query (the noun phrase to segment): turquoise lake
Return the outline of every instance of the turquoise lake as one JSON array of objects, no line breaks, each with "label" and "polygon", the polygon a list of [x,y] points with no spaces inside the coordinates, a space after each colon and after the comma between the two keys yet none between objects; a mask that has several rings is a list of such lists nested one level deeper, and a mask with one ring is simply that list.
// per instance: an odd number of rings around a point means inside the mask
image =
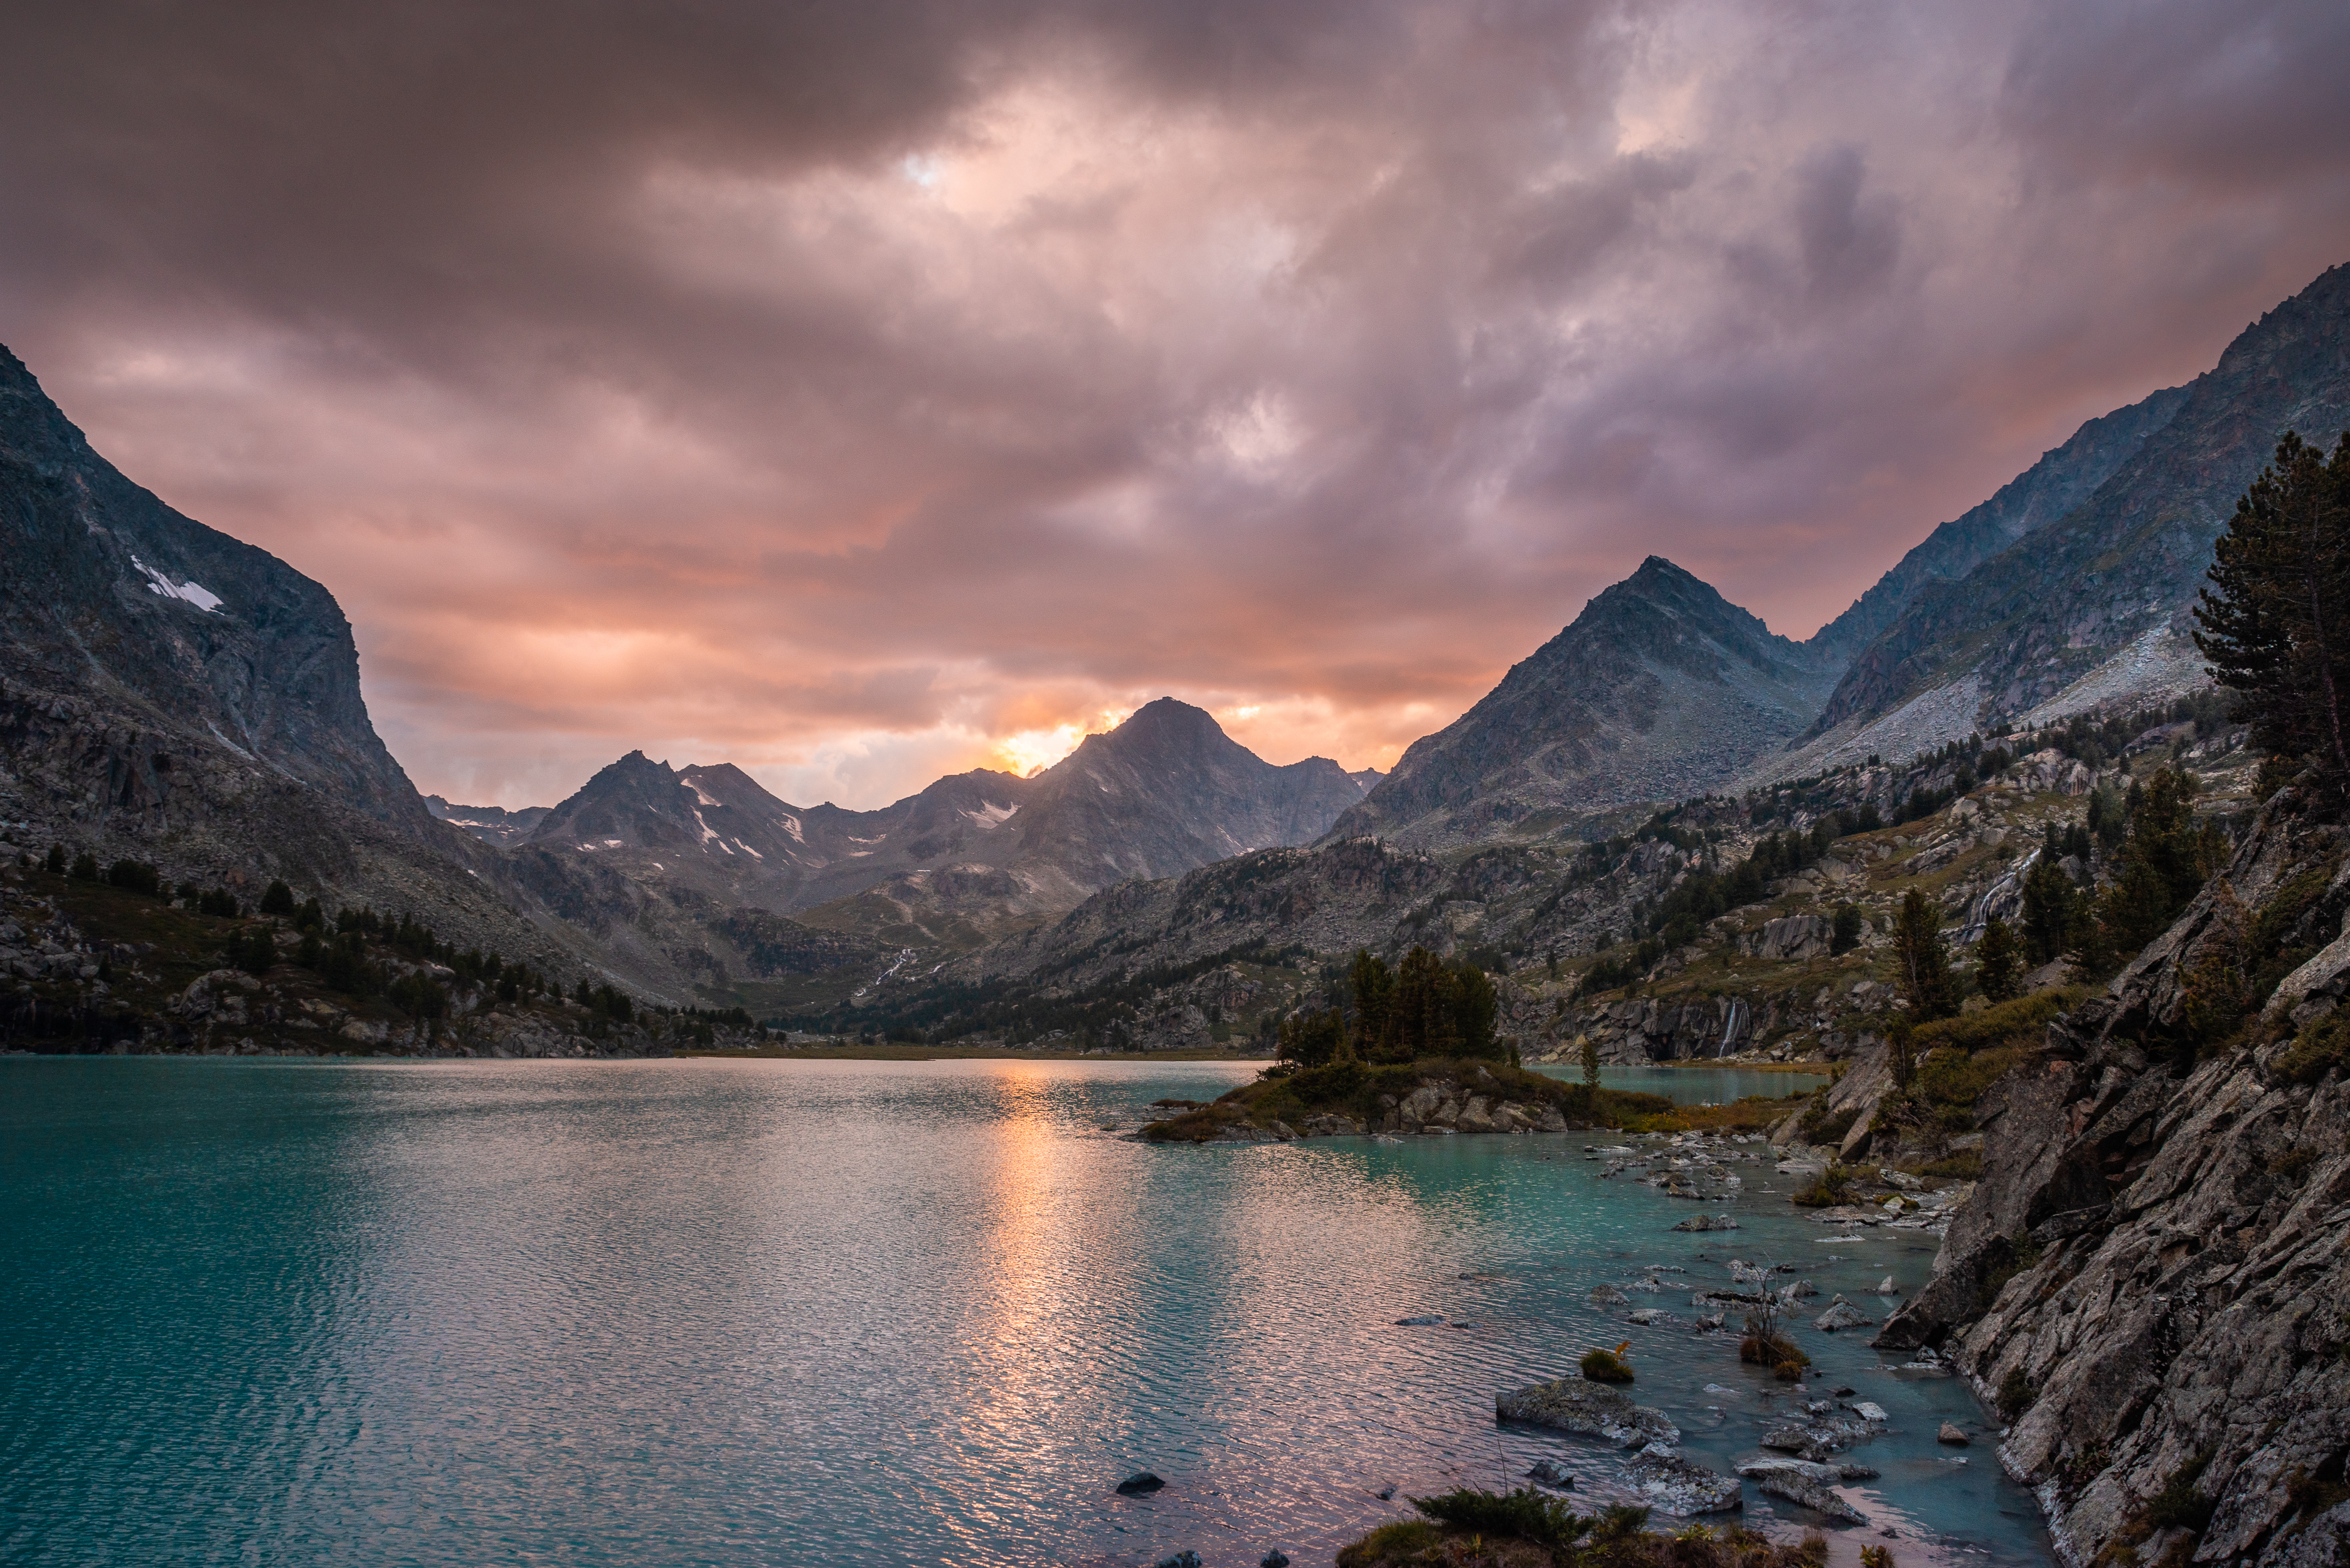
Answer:
[{"label": "turquoise lake", "polygon": [[[1537,1456],[1558,1457],[1604,1493],[1617,1457],[1601,1445],[1495,1426],[1494,1392],[1569,1372],[1585,1348],[1631,1338],[1637,1397],[1680,1425],[1688,1455],[1727,1469],[1790,1398],[1688,1323],[1637,1329],[1586,1303],[1590,1287],[1670,1265],[1674,1285],[1727,1283],[1729,1258],[1785,1262],[1880,1318],[1879,1278],[1912,1291],[1929,1272],[1932,1237],[1878,1229],[1852,1242],[1797,1217],[1768,1162],[1744,1166],[1736,1233],[1674,1233],[1691,1209],[1583,1158],[1605,1135],[1347,1139],[1234,1148],[1153,1149],[1101,1129],[1134,1127],[1162,1095],[1205,1098],[1254,1073],[1243,1064],[727,1062],[366,1064],[23,1058],[0,1061],[0,1559],[11,1563],[1147,1564],[1185,1547],[1226,1568],[1279,1547],[1309,1566],[1423,1494],[1462,1483],[1508,1487]],[[1845,1489],[1872,1526],[1830,1532],[1844,1563],[1890,1527],[1901,1563],[2050,1562],[2032,1501],[1999,1473],[1992,1424],[1955,1380],[1881,1367],[1861,1334],[1820,1334],[1804,1318],[1797,1334],[1825,1375],[1806,1397],[1847,1385],[1891,1413],[1887,1434],[1853,1453],[1883,1477]],[[1790,1531],[1810,1521],[1748,1488],[1748,1522]],[[1115,1483],[1143,1468],[1169,1481],[1155,1497],[1120,1498]],[[1754,1093],[1675,1073],[1679,1098]],[[1945,1418],[1976,1434],[1963,1451],[1933,1441]],[[1686,1293],[1638,1299],[1692,1316]]]}]

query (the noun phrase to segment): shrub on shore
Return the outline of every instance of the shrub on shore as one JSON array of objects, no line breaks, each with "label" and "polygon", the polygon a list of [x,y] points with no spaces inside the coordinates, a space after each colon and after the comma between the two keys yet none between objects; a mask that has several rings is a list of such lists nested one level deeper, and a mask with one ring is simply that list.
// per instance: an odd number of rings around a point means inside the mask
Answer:
[{"label": "shrub on shore", "polygon": [[1578,1515],[1565,1502],[1527,1488],[1505,1494],[1464,1488],[1438,1497],[1411,1500],[1425,1518],[1388,1523],[1338,1552],[1337,1568],[1451,1568],[1470,1562],[1502,1568],[1825,1568],[1826,1540],[1814,1531],[1795,1545],[1779,1545],[1738,1524],[1721,1529],[1691,1522],[1669,1535],[1648,1531],[1648,1510],[1611,1506],[1595,1516]]}]

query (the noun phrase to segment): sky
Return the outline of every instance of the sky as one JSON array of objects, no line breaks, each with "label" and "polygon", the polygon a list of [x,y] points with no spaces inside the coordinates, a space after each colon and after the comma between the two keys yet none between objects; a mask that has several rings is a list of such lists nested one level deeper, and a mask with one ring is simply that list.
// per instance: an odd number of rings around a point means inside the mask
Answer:
[{"label": "sky", "polygon": [[1808,636],[1919,541],[2097,415],[2206,369],[2237,331],[2350,254],[2350,5],[2314,4],[1541,4],[1529,0],[1072,0],[323,5],[252,0],[227,8],[88,0],[15,16],[0,77],[0,336],[116,465],[190,515],[271,550],[331,589],[354,624],[371,714],[420,788],[475,805],[551,804],[619,753],[741,764],[789,801],[870,807],[973,765],[1029,769],[1161,693],[1203,705],[1262,756],[1388,768],[1653,552],[1679,563],[1788,636]]}]

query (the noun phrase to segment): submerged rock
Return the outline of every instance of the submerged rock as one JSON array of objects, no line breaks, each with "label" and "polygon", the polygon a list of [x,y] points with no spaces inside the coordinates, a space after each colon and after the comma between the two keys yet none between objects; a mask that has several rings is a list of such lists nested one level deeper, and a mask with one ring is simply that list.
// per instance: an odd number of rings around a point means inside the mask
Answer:
[{"label": "submerged rock", "polygon": [[1593,1304],[1607,1305],[1628,1305],[1629,1298],[1624,1292],[1612,1285],[1603,1283],[1594,1287],[1589,1293],[1589,1300]]},{"label": "submerged rock", "polygon": [[1700,1214],[1671,1226],[1672,1231],[1697,1232],[1737,1230],[1739,1225],[1733,1217],[1727,1214],[1710,1216]]},{"label": "submerged rock", "polygon": [[1153,1472],[1142,1471],[1130,1476],[1117,1486],[1116,1490],[1122,1495],[1146,1495],[1162,1489],[1166,1483]]},{"label": "submerged rock", "polygon": [[1842,1521],[1856,1524],[1866,1522],[1865,1516],[1828,1489],[1843,1476],[1837,1468],[1801,1460],[1764,1459],[1740,1464],[1739,1474],[1754,1481],[1759,1490]]},{"label": "submerged rock", "polygon": [[1680,1431],[1659,1411],[1635,1405],[1628,1397],[1609,1386],[1572,1376],[1496,1395],[1496,1419],[1583,1435],[1600,1437],[1635,1449],[1650,1444],[1679,1445]]},{"label": "submerged rock", "polygon": [[1705,1513],[1736,1511],[1743,1507],[1741,1481],[1683,1458],[1674,1449],[1654,1443],[1626,1463],[1626,1473],[1649,1507],[1666,1514],[1685,1518]]},{"label": "submerged rock", "polygon": [[1443,1326],[1447,1321],[1444,1315],[1432,1314],[1415,1315],[1395,1320],[1395,1326]]},{"label": "submerged rock", "polygon": [[1537,1460],[1525,1473],[1526,1477],[1543,1486],[1561,1490],[1573,1490],[1575,1483],[1575,1476],[1555,1459],[1545,1458]]}]

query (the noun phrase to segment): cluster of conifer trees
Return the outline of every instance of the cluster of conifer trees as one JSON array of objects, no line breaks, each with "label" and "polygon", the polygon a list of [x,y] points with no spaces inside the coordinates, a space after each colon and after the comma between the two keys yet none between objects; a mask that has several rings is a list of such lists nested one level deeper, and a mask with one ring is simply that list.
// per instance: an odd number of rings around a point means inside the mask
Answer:
[{"label": "cluster of conifer trees", "polygon": [[1281,1023],[1278,1038],[1279,1059],[1305,1068],[1348,1059],[1369,1063],[1403,1063],[1423,1058],[1507,1058],[1509,1047],[1495,1035],[1500,1006],[1490,977],[1471,961],[1448,965],[1424,947],[1414,946],[1394,968],[1368,950],[1357,950],[1335,1006],[1297,1014]]},{"label": "cluster of conifer trees", "polygon": [[2350,784],[2350,723],[2343,711],[2350,696],[2350,431],[2343,433],[2330,459],[2289,431],[2277,446],[2274,462],[2241,497],[2229,528],[2217,543],[2208,587],[2199,597],[2196,640],[2220,683],[2236,694],[2239,719],[2251,722],[2254,742],[2277,757],[2314,768],[2320,784],[2338,802]]}]

